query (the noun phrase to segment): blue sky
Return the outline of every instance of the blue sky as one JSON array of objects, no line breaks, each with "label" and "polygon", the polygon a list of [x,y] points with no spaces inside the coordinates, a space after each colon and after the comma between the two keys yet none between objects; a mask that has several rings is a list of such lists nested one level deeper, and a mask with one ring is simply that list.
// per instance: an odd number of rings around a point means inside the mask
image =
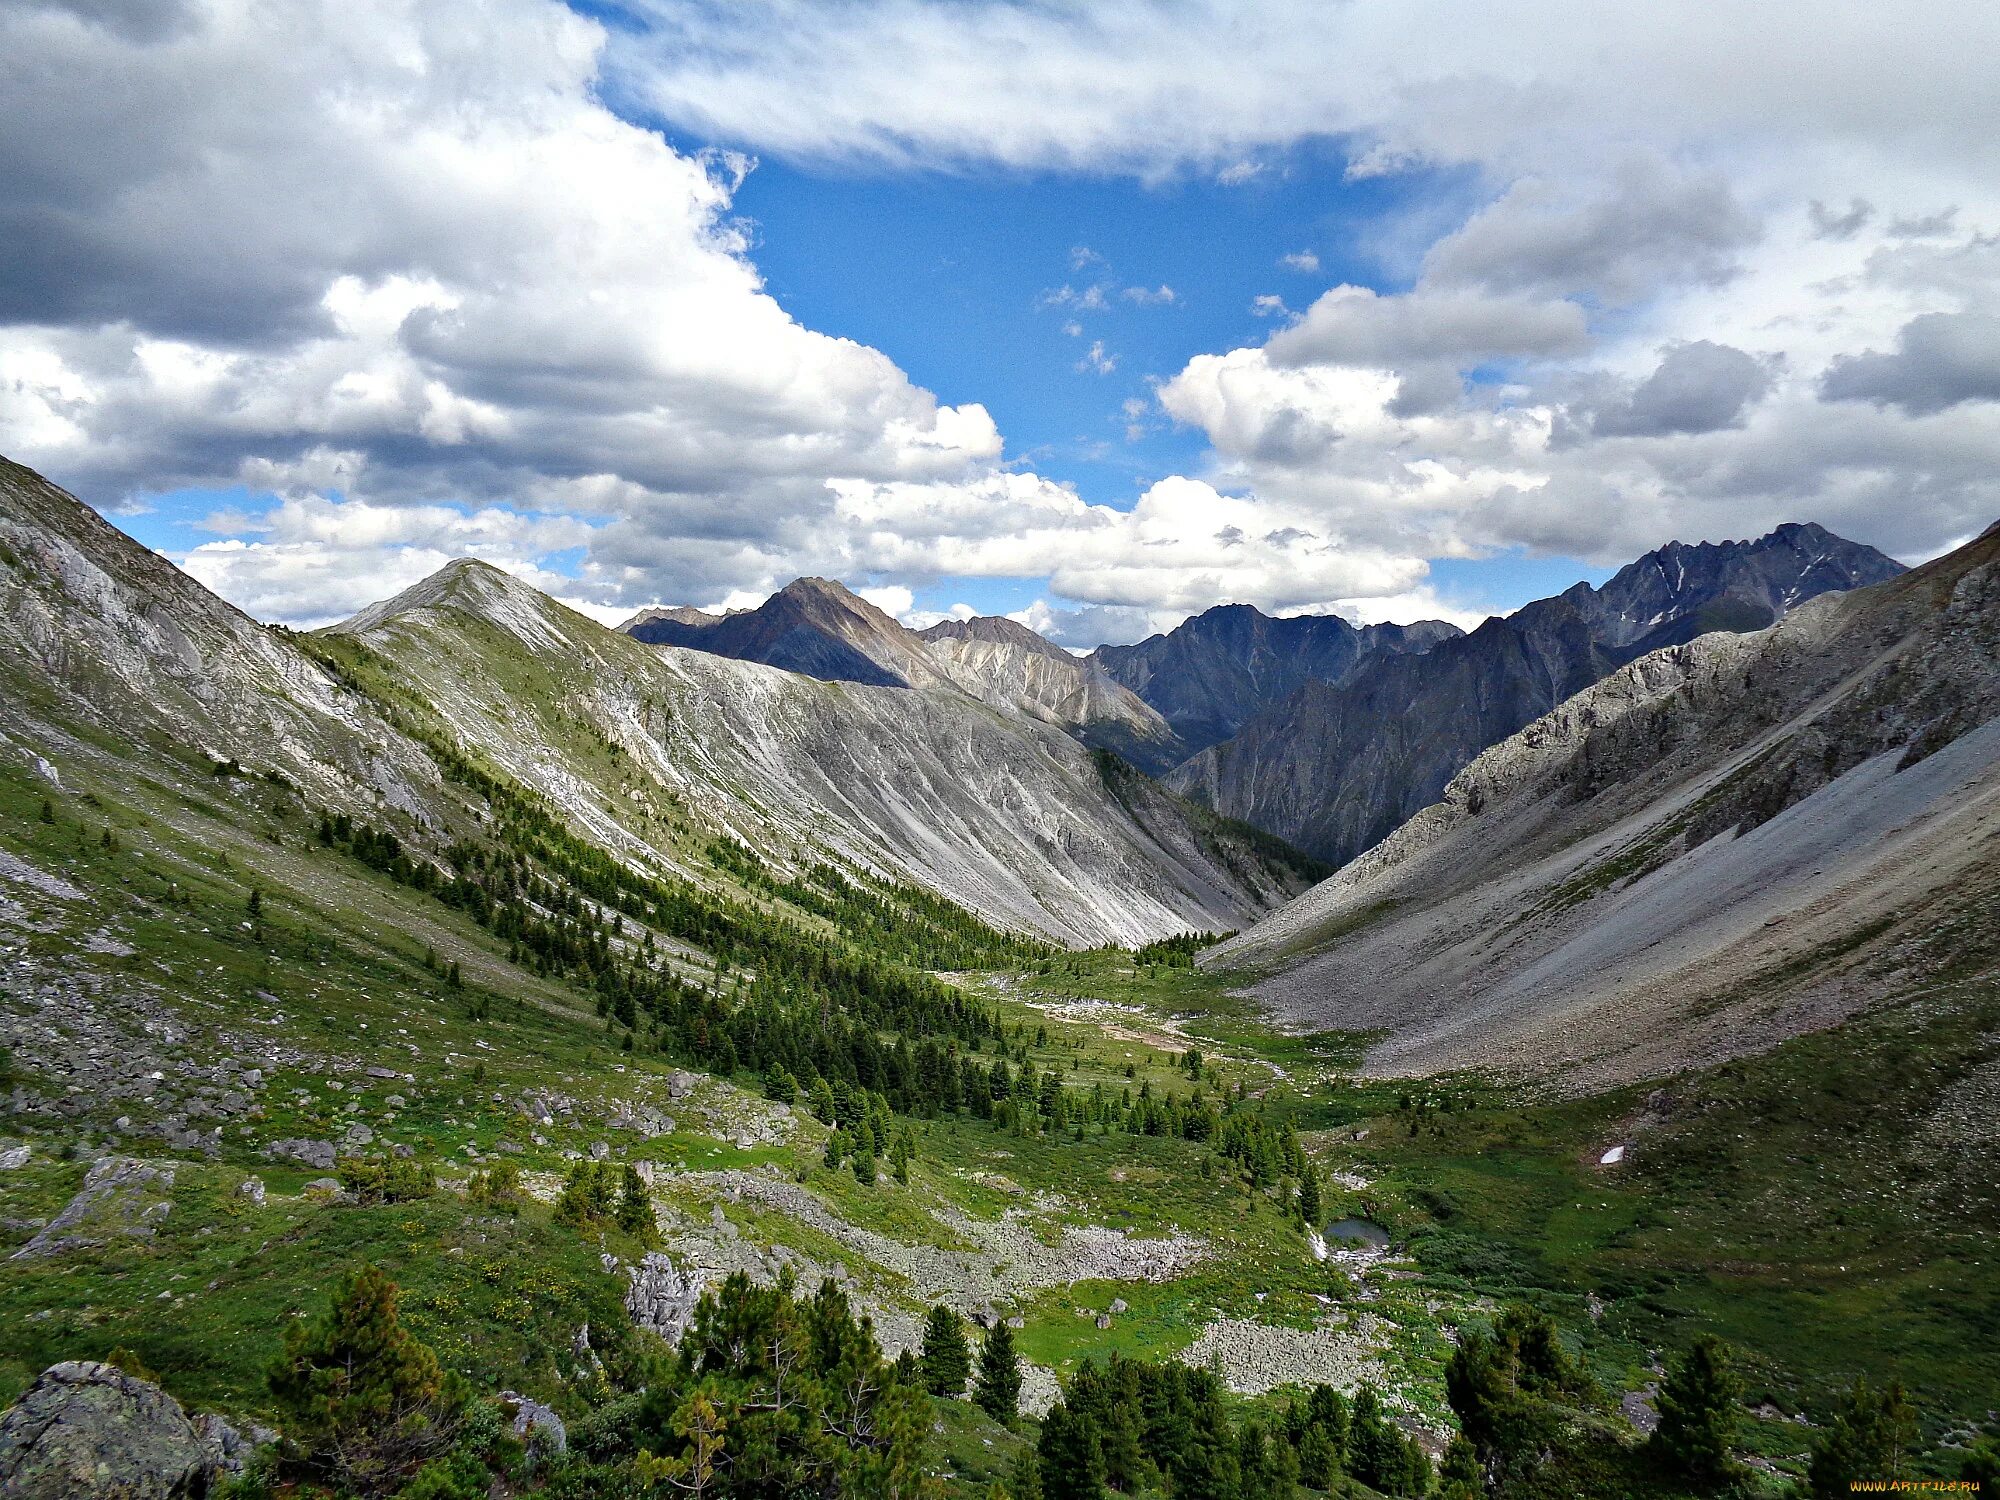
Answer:
[{"label": "blue sky", "polygon": [[[44,470],[255,615],[306,625],[338,617],[471,553],[609,619],[650,603],[747,604],[801,572],[839,576],[917,623],[954,607],[1015,613],[1073,647],[1139,636],[1216,602],[1465,622],[1590,579],[1667,540],[1725,540],[1806,518],[1913,560],[1979,532],[2000,508],[2000,379],[1984,354],[2000,321],[2000,148],[1982,39],[2000,42],[1992,7],[1829,16],[1807,0],[1740,13],[1687,4],[1626,11],[1509,0],[1470,13],[1437,0],[1127,2],[623,0],[615,11],[515,0],[452,16],[418,4],[288,9],[261,25],[219,0],[187,0],[177,28],[137,28],[95,8],[52,1],[0,15],[0,130],[13,148],[0,166],[0,451]],[[1807,33],[1815,66],[1798,70],[1779,41]]]}]

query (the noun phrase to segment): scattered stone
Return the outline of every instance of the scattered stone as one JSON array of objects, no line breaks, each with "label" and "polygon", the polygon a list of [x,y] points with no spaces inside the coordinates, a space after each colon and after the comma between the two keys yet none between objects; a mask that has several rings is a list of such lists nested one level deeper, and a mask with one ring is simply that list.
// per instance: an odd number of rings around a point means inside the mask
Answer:
[{"label": "scattered stone", "polygon": [[1094,1320],[1095,1327],[1100,1330],[1107,1330],[1111,1327],[1112,1319],[1108,1314],[1097,1314]]},{"label": "scattered stone", "polygon": [[308,1198],[330,1200],[338,1197],[342,1191],[341,1185],[338,1180],[330,1177],[323,1177],[307,1182],[301,1190],[301,1195]]},{"label": "scattered stone", "polygon": [[205,1493],[215,1469],[210,1450],[180,1404],[155,1385],[96,1361],[69,1361],[50,1366],[0,1419],[0,1493],[17,1500],[171,1500]]},{"label": "scattered stone", "polygon": [[396,1070],[375,1066],[369,1066],[364,1070],[368,1076],[379,1079],[388,1080],[394,1080],[400,1077]]},{"label": "scattered stone", "polygon": [[608,1160],[610,1156],[610,1149],[607,1143],[600,1141],[592,1143],[589,1149],[590,1160],[597,1162],[602,1162]]},{"label": "scattered stone", "polygon": [[1642,1434],[1651,1434],[1658,1425],[1659,1419],[1654,1400],[1658,1389],[1657,1384],[1649,1383],[1638,1390],[1624,1393],[1620,1400],[1620,1410],[1633,1427]]},{"label": "scattered stone", "polygon": [[[0,1150],[0,1170],[17,1170],[27,1165],[32,1155],[31,1147],[24,1144]],[[129,1121],[121,1123],[121,1128],[129,1128]]]},{"label": "scattered stone", "polygon": [[248,1424],[248,1432],[240,1432],[222,1417],[212,1414],[203,1414],[194,1419],[193,1425],[204,1456],[204,1469],[212,1475],[233,1477],[241,1474],[256,1448],[278,1441],[278,1433],[258,1424]]},{"label": "scattered stone", "polygon": [[356,1123],[348,1127],[343,1138],[344,1144],[350,1147],[365,1147],[373,1143],[374,1137],[373,1129],[366,1124]]},{"label": "scattered stone", "polygon": [[1123,1298],[1115,1298],[1109,1306],[1109,1312],[1113,1314],[1121,1314],[1128,1310],[1128,1303]]},{"label": "scattered stone", "polygon": [[295,1138],[289,1138],[268,1143],[260,1153],[269,1159],[294,1161],[300,1165],[324,1171],[331,1170],[335,1165],[337,1150],[332,1141]]},{"label": "scattered stone", "polygon": [[246,1178],[239,1186],[237,1192],[239,1196],[247,1199],[253,1207],[260,1208],[266,1206],[267,1196],[266,1185],[260,1177],[252,1175]]}]

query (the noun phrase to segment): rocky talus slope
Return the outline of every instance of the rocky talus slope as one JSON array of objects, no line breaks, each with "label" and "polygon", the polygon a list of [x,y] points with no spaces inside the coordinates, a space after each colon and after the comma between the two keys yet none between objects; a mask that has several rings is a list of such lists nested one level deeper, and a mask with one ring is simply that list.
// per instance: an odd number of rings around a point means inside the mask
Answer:
[{"label": "rocky talus slope", "polygon": [[552,797],[580,827],[633,859],[673,860],[647,829],[670,806],[699,809],[718,828],[780,863],[827,854],[925,884],[999,924],[1079,943],[1142,941],[1165,932],[1237,928],[1304,886],[1308,868],[1114,765],[1054,727],[948,687],[912,688],[833,682],[697,650],[653,646],[597,625],[485,564],[459,563],[329,632],[364,643],[449,723],[453,737]]},{"label": "rocky talus slope", "polygon": [[1478,757],[1447,786],[1443,798],[1292,906],[1209,956],[1209,962],[1261,976],[1254,991],[1287,1019],[1309,1026],[1383,1030],[1368,1066],[1398,1075],[1480,1064],[1561,1073],[1575,1086],[1605,1084],[1756,1050],[1783,1035],[1830,1024],[1888,994],[1906,992],[1940,966],[2000,960],[2000,953],[2000,538],[2000,531],[1889,583],[1815,600],[1755,635],[1713,634],[1639,658]]},{"label": "rocky talus slope", "polygon": [[1166,778],[1176,791],[1277,834],[1336,865],[1367,849],[1441,794],[1447,782],[1477,754],[1639,655],[1713,630],[1759,630],[1809,598],[1893,578],[1902,567],[1884,555],[1811,525],[1787,525],[1756,541],[1689,546],[1675,542],[1628,565],[1599,589],[1583,584],[1417,653],[1377,651],[1338,679],[1316,678],[1242,725],[1233,738],[1194,757]]},{"label": "rocky talus slope", "polygon": [[996,617],[945,621],[924,631],[911,630],[835,581],[802,577],[755,608],[718,616],[687,608],[644,611],[621,624],[621,631],[649,644],[686,647],[734,659],[776,666],[823,680],[906,688],[955,688],[989,705],[1009,709],[1063,729],[1085,744],[1122,754],[1146,771],[1161,771],[1183,759],[1187,751],[1161,716],[1093,663],[1075,656],[1014,621]]}]

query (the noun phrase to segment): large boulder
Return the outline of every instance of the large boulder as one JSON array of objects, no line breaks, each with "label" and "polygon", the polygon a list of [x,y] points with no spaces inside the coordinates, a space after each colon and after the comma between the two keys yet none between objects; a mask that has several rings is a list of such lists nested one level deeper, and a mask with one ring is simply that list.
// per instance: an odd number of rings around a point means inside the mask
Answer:
[{"label": "large boulder", "polygon": [[82,1187],[52,1220],[11,1258],[34,1259],[101,1244],[118,1237],[151,1238],[156,1225],[172,1210],[168,1195],[175,1181],[174,1169],[115,1154],[101,1158],[88,1170]]},{"label": "large boulder", "polygon": [[50,1366],[0,1419],[0,1494],[11,1500],[175,1500],[206,1495],[216,1466],[211,1446],[177,1401],[153,1384],[128,1375],[113,1366],[92,1361],[70,1361]]}]

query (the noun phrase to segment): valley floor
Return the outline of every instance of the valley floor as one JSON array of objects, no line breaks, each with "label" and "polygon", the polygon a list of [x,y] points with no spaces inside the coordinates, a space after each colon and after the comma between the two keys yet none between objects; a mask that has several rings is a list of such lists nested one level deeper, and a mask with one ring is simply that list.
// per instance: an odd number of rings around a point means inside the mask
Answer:
[{"label": "valley floor", "polygon": [[[1967,1441],[2000,1392],[2000,1195],[1991,1172],[2000,1102],[2000,988],[1944,965],[1921,995],[1752,1059],[1585,1099],[1554,1099],[1478,1069],[1391,1083],[1357,1075],[1364,1035],[1283,1035],[1209,976],[1109,950],[958,980],[996,1009],[1012,1054],[1104,1097],[1243,1093],[1245,1111],[1296,1131],[1325,1188],[1318,1227],[1298,1224],[1277,1190],[1253,1186],[1210,1143],[1089,1128],[1044,1135],[958,1114],[916,1123],[907,1183],[825,1163],[831,1129],[808,1111],[619,1042],[574,992],[499,961],[489,936],[445,909],[418,914],[389,881],[318,848],[253,786],[222,778],[200,797],[52,780],[17,759],[0,769],[0,1089],[0,1404],[55,1361],[123,1352],[189,1405],[256,1422],[270,1413],[264,1374],[286,1324],[323,1306],[331,1270],[374,1260],[404,1285],[406,1322],[481,1389],[513,1388],[578,1416],[638,1357],[631,1315],[650,1263],[643,1236],[562,1222],[551,1209],[576,1161],[632,1163],[648,1184],[660,1242],[697,1289],[735,1270],[843,1284],[891,1356],[914,1343],[931,1305],[1012,1324],[1029,1366],[1023,1408],[1041,1413],[1081,1361],[1114,1352],[1212,1367],[1249,1403],[1317,1382],[1378,1387],[1395,1417],[1438,1452],[1453,1429],[1442,1374],[1459,1332],[1520,1301],[1549,1313],[1612,1404],[1643,1428],[1665,1358],[1705,1330],[1734,1343],[1751,1380],[1748,1461],[1795,1474],[1834,1397],[1859,1375],[1909,1386],[1934,1452]],[[968,1496],[1005,1475],[1027,1438],[965,1407],[934,1432],[933,1469]],[[372,1153],[429,1164],[441,1191],[416,1201],[361,1204],[331,1181],[336,1158]],[[528,1200],[502,1213],[470,1190],[498,1162],[520,1168]]]}]

